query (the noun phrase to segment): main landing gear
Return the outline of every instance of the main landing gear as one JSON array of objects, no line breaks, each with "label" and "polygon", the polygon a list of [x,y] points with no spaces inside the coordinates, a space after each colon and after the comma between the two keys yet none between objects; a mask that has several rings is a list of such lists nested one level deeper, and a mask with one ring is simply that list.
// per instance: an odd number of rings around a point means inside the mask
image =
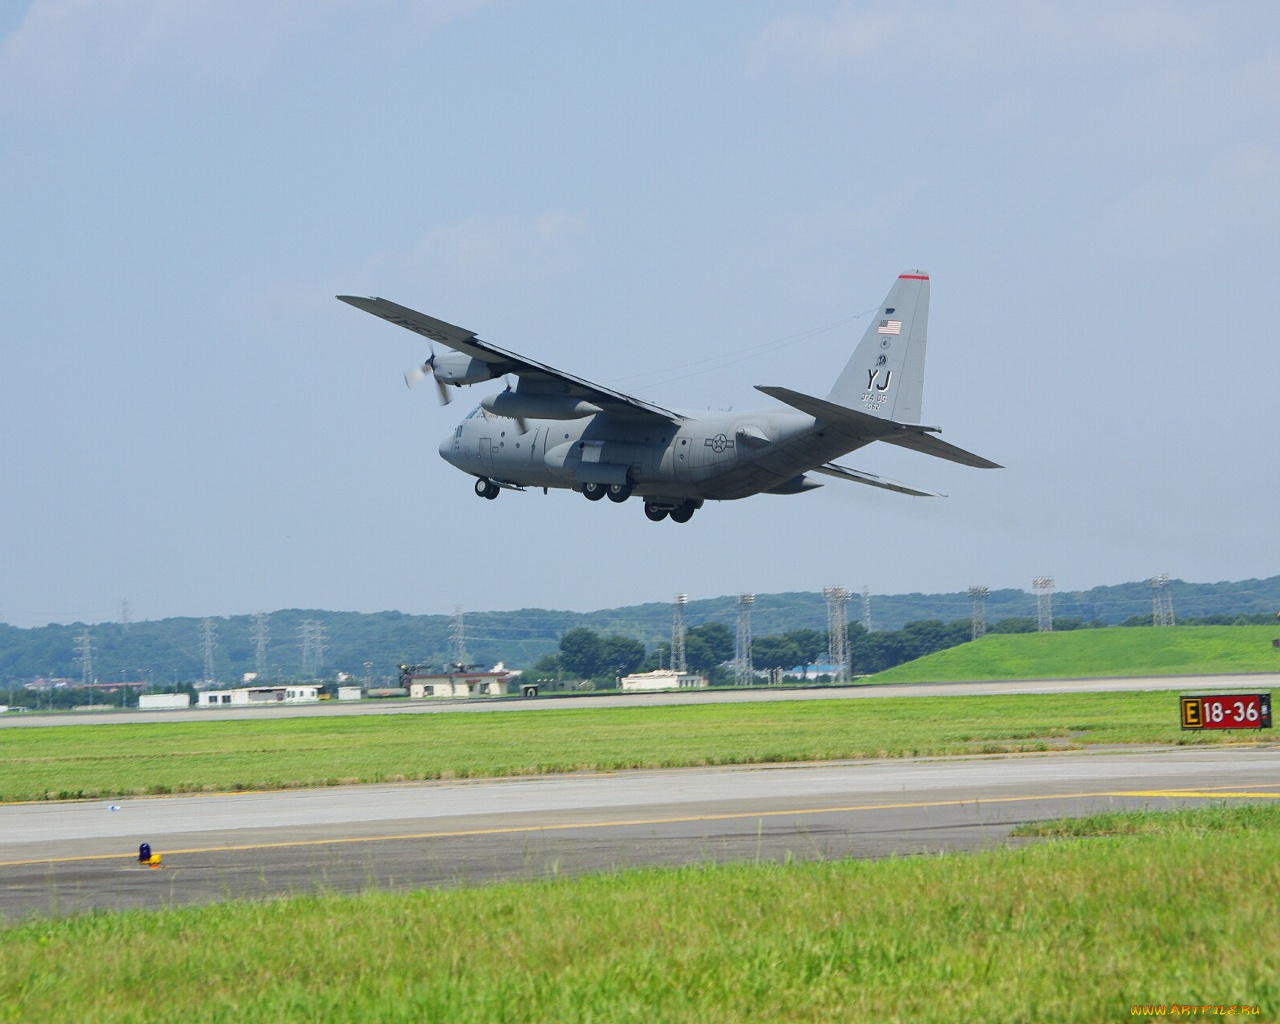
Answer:
[{"label": "main landing gear", "polygon": [[618,503],[624,502],[632,495],[633,485],[629,482],[619,484],[583,483],[582,492],[590,501],[597,501],[606,496],[613,502]]},{"label": "main landing gear", "polygon": [[658,522],[669,516],[673,522],[684,523],[689,522],[699,505],[693,501],[687,500],[673,506],[669,504],[660,504],[653,502],[646,502],[644,508],[646,517],[651,521]]},{"label": "main landing gear", "polygon": [[486,478],[478,478],[475,485],[475,492],[477,496],[490,500],[495,499],[500,492],[501,488],[494,482]]}]

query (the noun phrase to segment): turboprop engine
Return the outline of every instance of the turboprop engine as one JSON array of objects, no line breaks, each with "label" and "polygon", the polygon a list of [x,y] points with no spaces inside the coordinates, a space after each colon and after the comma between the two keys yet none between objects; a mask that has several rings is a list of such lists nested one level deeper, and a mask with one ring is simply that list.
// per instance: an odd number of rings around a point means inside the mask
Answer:
[{"label": "turboprop engine", "polygon": [[437,355],[434,351],[422,365],[405,372],[404,377],[407,386],[413,388],[422,380],[429,376],[435,380],[440,403],[447,406],[450,401],[448,386],[461,386],[489,380],[498,375],[488,363],[459,352],[452,351]]},{"label": "turboprop engine", "polygon": [[514,391],[508,390],[481,398],[480,406],[492,414],[521,421],[531,419],[570,420],[592,416],[602,411],[600,406],[571,395]]},{"label": "turboprop engine", "polygon": [[497,376],[490,364],[458,352],[448,352],[432,356],[428,363],[432,374],[438,382],[457,386],[473,384],[491,379]]}]

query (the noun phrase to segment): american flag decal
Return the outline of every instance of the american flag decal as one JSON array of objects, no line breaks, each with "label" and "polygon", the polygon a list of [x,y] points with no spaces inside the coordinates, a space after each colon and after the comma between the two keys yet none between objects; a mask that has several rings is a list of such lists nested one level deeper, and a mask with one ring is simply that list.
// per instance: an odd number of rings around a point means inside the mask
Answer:
[{"label": "american flag decal", "polygon": [[900,335],[903,322],[895,320],[881,320],[877,328],[877,333],[883,335]]}]

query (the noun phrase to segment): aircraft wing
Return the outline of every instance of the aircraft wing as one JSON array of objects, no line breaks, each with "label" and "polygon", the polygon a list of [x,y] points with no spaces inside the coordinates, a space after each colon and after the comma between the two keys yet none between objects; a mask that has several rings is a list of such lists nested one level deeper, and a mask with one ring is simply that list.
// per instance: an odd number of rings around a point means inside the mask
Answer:
[{"label": "aircraft wing", "polygon": [[861,483],[913,496],[940,497],[946,496],[936,492],[920,489],[863,471],[856,470],[833,463],[828,463],[814,468],[813,472],[821,473],[834,477]]},{"label": "aircraft wing", "polygon": [[495,378],[508,374],[533,382],[556,385],[559,393],[577,396],[597,405],[607,412],[624,415],[656,417],[674,423],[683,422],[686,417],[644,400],[577,377],[483,341],[472,332],[382,298],[339,295],[338,299],[489,365]]},{"label": "aircraft wing", "polygon": [[882,441],[976,468],[1004,468],[992,461],[944,441],[936,435],[940,432],[939,428],[899,422],[867,413],[785,388],[772,386],[757,386],[757,390],[819,419],[850,429],[863,438]]}]

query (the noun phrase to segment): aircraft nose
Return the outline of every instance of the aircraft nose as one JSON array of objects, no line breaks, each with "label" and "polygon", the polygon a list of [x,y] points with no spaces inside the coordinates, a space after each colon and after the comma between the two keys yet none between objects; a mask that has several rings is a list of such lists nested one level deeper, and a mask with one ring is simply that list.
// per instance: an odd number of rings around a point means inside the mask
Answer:
[{"label": "aircraft nose", "polygon": [[454,465],[455,461],[453,457],[454,453],[453,447],[455,438],[451,433],[441,441],[438,447],[438,451],[441,457],[446,461]]}]

